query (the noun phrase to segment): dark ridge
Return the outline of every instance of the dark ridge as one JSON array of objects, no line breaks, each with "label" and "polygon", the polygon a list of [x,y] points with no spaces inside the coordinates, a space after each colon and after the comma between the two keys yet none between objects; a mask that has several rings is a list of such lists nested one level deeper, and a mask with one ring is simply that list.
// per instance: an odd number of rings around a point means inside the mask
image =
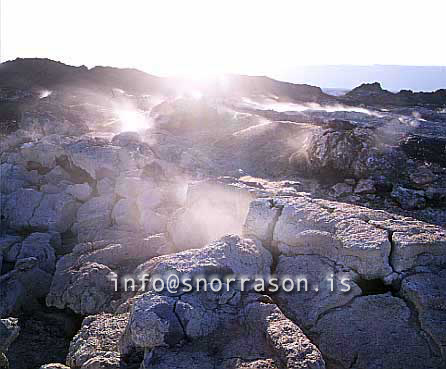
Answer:
[{"label": "dark ridge", "polygon": [[338,98],[340,100],[352,104],[363,104],[375,106],[426,106],[439,107],[446,106],[446,89],[442,89],[432,92],[414,92],[410,90],[402,90],[398,93],[394,93],[383,89],[377,81],[373,83],[365,83],[353,89],[345,95]]},{"label": "dark ridge", "polygon": [[[226,75],[224,85],[217,80],[211,82],[201,83],[182,78],[166,78],[154,76],[138,70],[99,66],[89,69],[84,66],[77,67],[46,59],[25,59],[19,58],[12,61],[8,61],[0,65],[0,89],[13,89],[28,90],[49,89],[53,90],[74,89],[85,89],[95,92],[109,93],[113,89],[120,89],[134,95],[157,94],[169,96],[184,88],[191,90],[191,86],[201,89],[206,94],[227,97],[245,96],[260,99],[264,98],[282,102],[346,103],[354,105],[389,106],[401,107],[408,106],[421,106],[442,107],[446,106],[446,89],[440,89],[434,92],[414,92],[410,90],[405,90],[395,93],[383,89],[378,82],[367,84],[363,84],[342,96],[336,97],[324,93],[321,88],[305,84],[298,84],[280,81],[264,76]],[[5,92],[1,91],[0,96]]]},{"label": "dark ridge", "polygon": [[[0,88],[33,89],[50,89],[81,88],[95,91],[108,92],[112,89],[121,89],[131,94],[171,94],[179,88],[198,84],[191,81],[178,78],[163,78],[151,75],[135,69],[125,69],[99,66],[89,69],[84,66],[77,67],[46,59],[20,59],[9,61],[0,65]],[[227,75],[224,87],[217,82],[208,84],[204,86],[199,83],[197,87],[204,89],[207,94],[215,94],[227,96],[261,96],[269,98],[273,96],[284,101],[317,102],[336,102],[333,97],[324,93],[319,87],[278,81],[267,77]]]}]

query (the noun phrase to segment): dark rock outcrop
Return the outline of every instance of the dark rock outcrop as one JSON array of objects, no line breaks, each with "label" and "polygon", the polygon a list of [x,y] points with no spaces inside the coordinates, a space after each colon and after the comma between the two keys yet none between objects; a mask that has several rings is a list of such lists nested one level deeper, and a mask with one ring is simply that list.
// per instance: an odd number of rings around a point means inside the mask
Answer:
[{"label": "dark rock outcrop", "polygon": [[375,82],[376,83],[363,84],[349,92],[345,95],[339,98],[342,101],[352,103],[358,103],[373,106],[426,106],[441,107],[446,105],[446,89],[441,89],[434,92],[414,92],[410,90],[402,90],[396,94],[383,89],[379,83]]}]

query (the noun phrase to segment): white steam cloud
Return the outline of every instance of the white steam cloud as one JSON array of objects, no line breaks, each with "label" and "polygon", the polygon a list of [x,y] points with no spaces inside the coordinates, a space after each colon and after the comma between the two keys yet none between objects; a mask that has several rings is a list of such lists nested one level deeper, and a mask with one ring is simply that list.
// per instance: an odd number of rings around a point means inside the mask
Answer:
[{"label": "white steam cloud", "polygon": [[346,112],[356,112],[378,117],[382,117],[380,113],[364,108],[344,105],[342,104],[322,105],[315,103],[307,103],[303,104],[279,102],[269,99],[262,102],[255,101],[251,99],[247,98],[243,98],[243,104],[248,107],[263,110],[273,110],[279,112],[293,112],[316,111],[324,111],[329,113],[345,111]]},{"label": "white steam cloud", "polygon": [[52,91],[48,90],[42,90],[39,95],[39,98],[42,99],[49,97],[52,93]]}]

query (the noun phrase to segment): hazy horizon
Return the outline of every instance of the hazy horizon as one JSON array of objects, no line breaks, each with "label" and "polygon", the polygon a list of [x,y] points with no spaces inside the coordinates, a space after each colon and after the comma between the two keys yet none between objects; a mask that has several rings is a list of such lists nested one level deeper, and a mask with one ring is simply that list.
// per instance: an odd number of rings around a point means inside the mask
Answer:
[{"label": "hazy horizon", "polygon": [[[339,65],[314,65],[298,66],[286,74],[282,73],[275,75],[265,75],[263,76],[281,81],[299,84],[307,84],[320,87],[324,89],[350,90],[364,83],[368,83],[379,82],[384,89],[394,92],[406,89],[416,91],[433,91],[446,88],[446,66],[423,66],[389,65],[355,65],[341,64]],[[30,59],[46,59],[65,64],[69,66],[79,67],[84,66],[90,69],[97,67],[105,67],[127,69],[136,69],[153,76],[160,77],[185,77],[183,76],[160,75],[136,68],[118,67],[114,65],[99,65],[87,66],[83,64],[76,65],[64,63],[63,61],[46,58],[27,58]],[[17,59],[6,60],[1,63],[11,62]],[[244,75],[253,76],[257,75],[245,73]],[[410,73],[414,71],[419,73]]]},{"label": "hazy horizon", "polygon": [[[135,68],[154,75],[163,76],[183,75],[204,78],[210,75],[228,73],[265,76],[295,83],[310,83],[326,88],[351,88],[360,83],[378,80],[389,90],[409,88],[415,90],[431,90],[446,87],[446,71],[446,54],[442,48],[443,16],[446,12],[446,3],[433,0],[427,0],[421,5],[398,0],[390,2],[381,0],[361,2],[346,0],[341,3],[318,0],[308,3],[283,0],[278,3],[257,0],[214,2],[195,0],[183,1],[167,0],[162,2],[150,1],[105,2],[80,0],[74,3],[47,1],[31,2],[24,0],[2,0],[1,5],[1,61],[35,57],[56,60],[69,65],[110,66],[121,68]],[[335,69],[345,67],[352,69],[376,68],[384,66],[396,66],[440,68],[439,74],[414,76],[396,74],[382,77],[366,71],[356,76]],[[332,69],[322,71],[321,67]]]}]

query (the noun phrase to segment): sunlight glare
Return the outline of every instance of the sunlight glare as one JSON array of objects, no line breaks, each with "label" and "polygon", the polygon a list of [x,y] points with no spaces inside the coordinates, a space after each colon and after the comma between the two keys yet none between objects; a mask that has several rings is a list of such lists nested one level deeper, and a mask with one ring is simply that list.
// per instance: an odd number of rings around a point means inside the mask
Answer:
[{"label": "sunlight glare", "polygon": [[52,91],[48,90],[42,90],[40,93],[39,98],[42,99],[49,97],[52,93]]},{"label": "sunlight glare", "polygon": [[127,131],[136,132],[144,130],[149,128],[148,122],[144,114],[136,110],[129,110],[123,109],[121,110],[116,110],[116,114],[121,122],[122,126],[121,127],[121,131]]}]

